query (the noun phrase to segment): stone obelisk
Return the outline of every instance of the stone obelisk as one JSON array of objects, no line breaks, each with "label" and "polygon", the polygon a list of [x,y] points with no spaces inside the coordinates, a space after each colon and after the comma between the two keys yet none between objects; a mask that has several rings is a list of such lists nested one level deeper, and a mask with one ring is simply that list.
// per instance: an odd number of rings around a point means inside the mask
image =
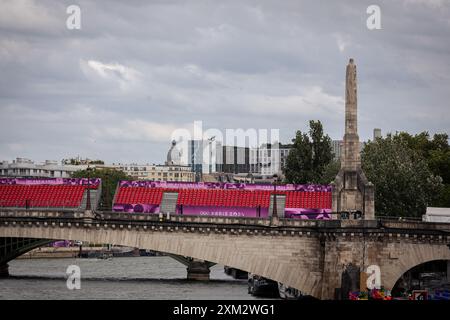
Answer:
[{"label": "stone obelisk", "polygon": [[357,87],[356,66],[353,59],[350,59],[346,69],[345,106],[345,131],[341,155],[341,168],[334,182],[332,183],[333,189],[332,200],[333,198],[332,208],[334,213],[346,213],[350,218],[354,217],[358,218],[360,213],[364,219],[370,220],[374,219],[374,186],[367,179],[361,167],[361,162],[359,146],[359,138],[357,128]]},{"label": "stone obelisk", "polygon": [[345,133],[343,141],[343,148],[341,166],[344,169],[357,171],[361,166],[359,147],[359,137],[357,131],[357,89],[356,70],[356,66],[353,59],[350,59],[349,63],[346,68],[345,109]]}]

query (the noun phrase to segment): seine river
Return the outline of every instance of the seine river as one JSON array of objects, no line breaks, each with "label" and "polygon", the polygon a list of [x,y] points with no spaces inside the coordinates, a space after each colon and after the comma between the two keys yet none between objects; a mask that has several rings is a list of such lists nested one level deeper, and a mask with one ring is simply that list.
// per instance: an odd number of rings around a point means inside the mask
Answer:
[{"label": "seine river", "polygon": [[[190,281],[186,280],[186,267],[169,257],[161,256],[154,257],[143,257],[100,259],[16,259],[9,263],[10,278],[0,280],[0,299],[211,299],[215,300],[240,299],[257,299],[247,293],[247,287],[246,280],[236,280],[224,273],[223,266],[216,265],[211,268],[210,281],[204,282]],[[77,290],[69,290],[66,285],[67,276],[66,272],[68,265],[76,265],[80,267],[81,273],[81,288]]]}]

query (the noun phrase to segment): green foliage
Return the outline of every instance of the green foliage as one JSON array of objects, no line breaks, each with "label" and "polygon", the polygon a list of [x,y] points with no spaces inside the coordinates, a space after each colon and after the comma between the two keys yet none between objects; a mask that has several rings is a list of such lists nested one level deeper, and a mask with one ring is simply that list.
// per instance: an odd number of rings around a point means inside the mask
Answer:
[{"label": "green foliage", "polygon": [[437,207],[450,207],[450,184],[445,184],[442,189],[437,198],[433,203],[432,206]]},{"label": "green foliage", "polygon": [[127,180],[131,178],[123,172],[118,170],[112,169],[92,169],[88,174],[88,170],[83,170],[77,171],[72,174],[72,177],[77,178],[88,178],[86,177],[95,178],[100,178],[102,181],[102,192],[99,206],[105,210],[111,210],[115,191],[116,191],[117,183],[121,180]]},{"label": "green foliage", "polygon": [[92,164],[96,164],[103,165],[104,163],[104,161],[100,160],[93,160],[85,159],[85,160],[78,158],[71,158],[69,159],[63,159],[63,163],[67,165],[77,165]]},{"label": "green foliage", "polygon": [[401,132],[392,137],[394,140],[404,142],[412,149],[419,153],[427,162],[430,169],[434,174],[442,177],[444,184],[450,184],[450,146],[448,140],[449,139],[448,134],[435,134],[432,140],[428,132],[423,132],[414,136],[411,135],[405,132]]},{"label": "green foliage", "polygon": [[340,169],[341,165],[340,161],[336,160],[332,160],[329,164],[325,166],[323,173],[319,181],[317,182],[320,184],[329,184],[333,181],[334,181]]},{"label": "green foliage", "polygon": [[419,217],[425,213],[426,207],[438,199],[443,186],[441,177],[436,175],[431,171],[425,158],[422,153],[410,147],[413,143],[419,148],[426,148],[422,135],[416,140],[409,140],[409,137],[404,134],[394,136],[389,135],[384,139],[376,139],[376,141],[367,143],[362,153],[362,166],[365,173],[368,178],[375,186],[375,208],[377,215],[388,216],[398,216]]},{"label": "green foliage", "polygon": [[88,162],[90,163],[88,164],[93,164],[104,165],[104,161],[100,160],[92,160]]},{"label": "green foliage", "polygon": [[292,140],[293,146],[287,158],[285,172],[286,182],[291,183],[320,183],[324,178],[324,173],[326,168],[333,158],[331,146],[331,140],[328,135],[324,135],[322,125],[320,121],[314,121],[312,120],[309,122],[310,126],[309,135],[300,131],[296,131],[296,137]]},{"label": "green foliage", "polygon": [[447,133],[434,134],[432,140],[428,132],[423,132],[414,136],[405,132],[401,132],[393,136],[394,139],[405,143],[423,157],[427,163],[429,168],[433,174],[441,177],[445,186],[435,201],[433,201],[429,206],[446,207],[450,207],[450,192],[448,191],[450,188],[450,152],[449,137]]}]

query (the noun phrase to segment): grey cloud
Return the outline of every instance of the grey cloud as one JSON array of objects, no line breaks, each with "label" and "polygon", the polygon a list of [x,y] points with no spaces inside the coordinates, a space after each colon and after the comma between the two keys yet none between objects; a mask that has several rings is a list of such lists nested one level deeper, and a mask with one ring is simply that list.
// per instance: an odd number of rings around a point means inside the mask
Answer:
[{"label": "grey cloud", "polygon": [[[170,141],[164,137],[171,128],[184,127],[195,120],[202,120],[205,128],[279,128],[282,140],[288,142],[297,128],[305,130],[309,119],[321,119],[328,134],[337,139],[343,135],[343,103],[345,66],[349,57],[354,57],[358,66],[360,133],[362,139],[370,138],[373,127],[381,127],[384,132],[397,130],[441,132],[449,130],[450,45],[448,41],[450,12],[450,1],[378,1],[382,11],[382,30],[370,31],[365,27],[366,9],[373,1],[326,1],[249,1],[77,1],[82,11],[82,30],[66,30],[65,25],[65,8],[74,1],[34,0],[13,1],[3,0],[0,4],[0,159],[11,159],[17,156],[27,156],[34,159],[61,158],[77,155],[100,158],[110,162],[163,162]],[[105,69],[104,74],[88,66],[88,61],[96,61],[101,66],[120,66],[140,75],[131,79],[119,68]]]}]

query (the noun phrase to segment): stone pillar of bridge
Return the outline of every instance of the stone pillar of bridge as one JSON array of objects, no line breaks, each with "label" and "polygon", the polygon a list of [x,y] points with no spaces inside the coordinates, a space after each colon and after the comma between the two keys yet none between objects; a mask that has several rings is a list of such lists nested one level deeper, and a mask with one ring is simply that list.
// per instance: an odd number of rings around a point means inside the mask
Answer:
[{"label": "stone pillar of bridge", "polygon": [[8,277],[9,275],[9,265],[7,264],[3,264],[5,265],[0,265],[0,278]]},{"label": "stone pillar of bridge", "polygon": [[203,281],[211,279],[210,278],[210,271],[209,264],[203,260],[193,259],[193,260],[189,262],[187,269],[187,279],[190,280],[199,280]]},{"label": "stone pillar of bridge", "polygon": [[450,260],[447,260],[447,271],[446,269],[447,273],[447,281],[450,282]]},{"label": "stone pillar of bridge", "polygon": [[[351,58],[346,69],[345,115],[345,135],[344,133],[341,161],[341,168],[333,184],[332,209],[336,212],[361,212],[366,220],[372,220],[375,218],[374,213],[374,186],[369,182],[361,168],[360,149],[360,145],[357,127],[357,91],[356,66]],[[350,217],[355,216],[350,213]]]}]

